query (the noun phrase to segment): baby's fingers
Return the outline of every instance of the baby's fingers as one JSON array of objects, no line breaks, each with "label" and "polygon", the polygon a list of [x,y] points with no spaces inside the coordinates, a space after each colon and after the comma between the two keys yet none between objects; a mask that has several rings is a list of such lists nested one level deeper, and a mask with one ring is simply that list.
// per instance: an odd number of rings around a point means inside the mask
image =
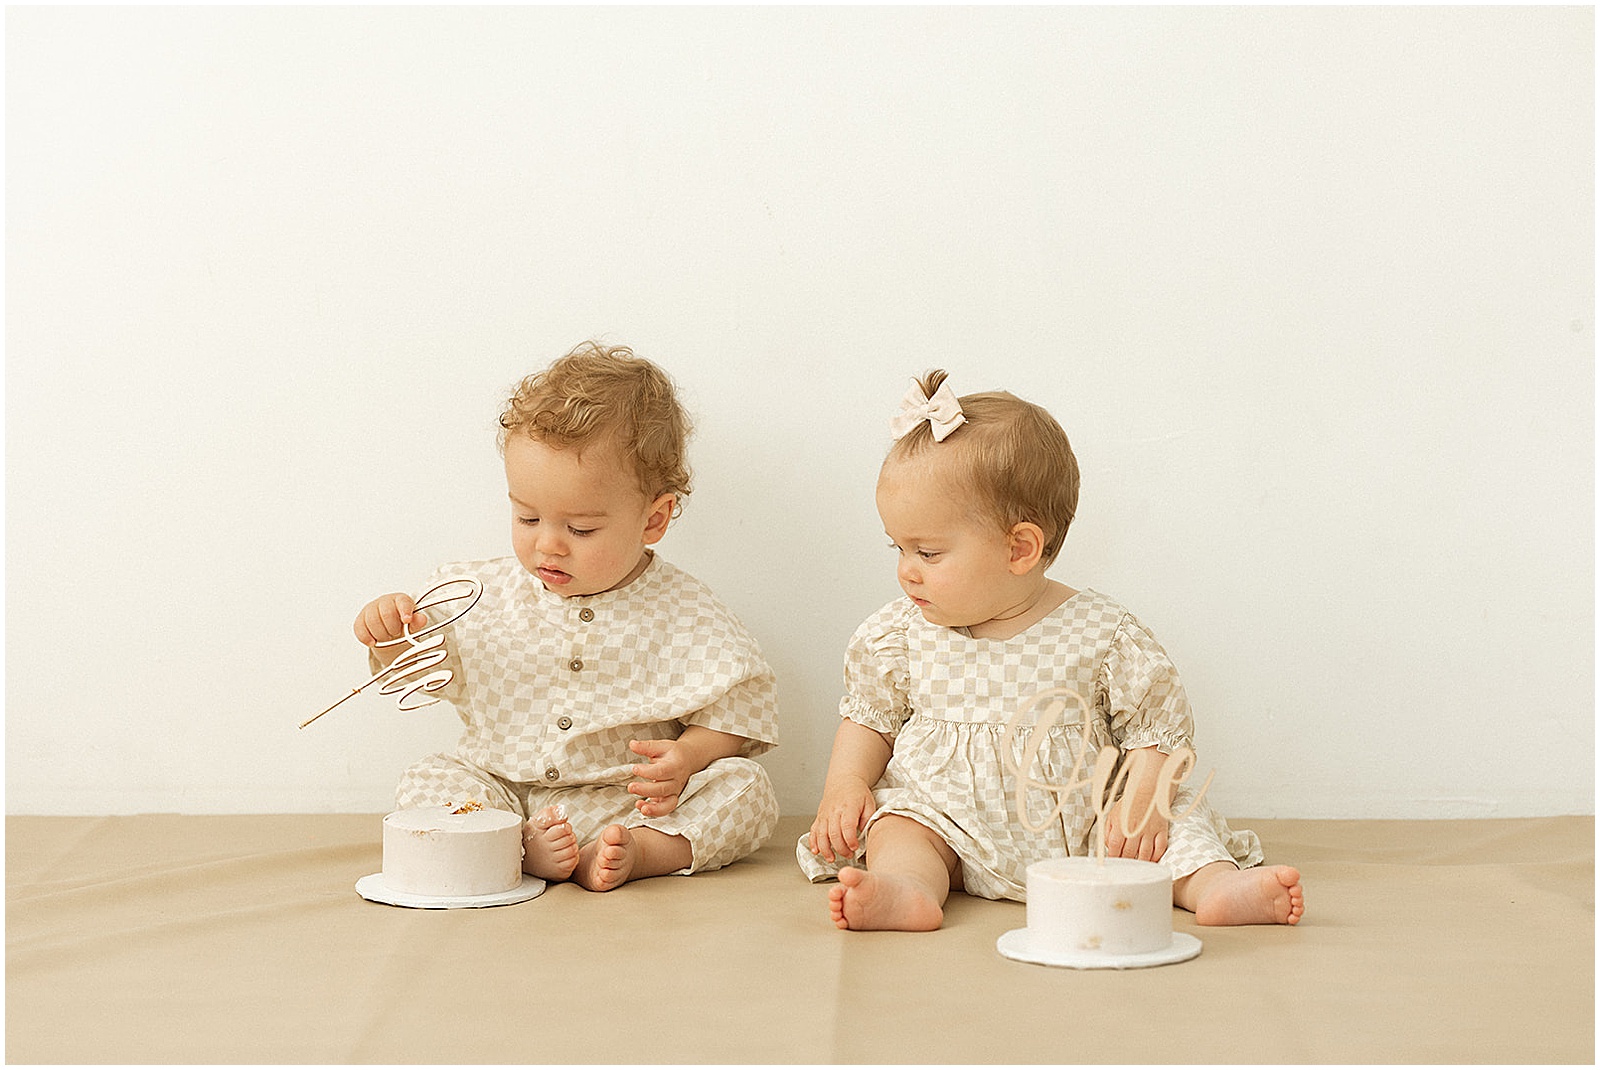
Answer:
[{"label": "baby's fingers", "polygon": [[828,846],[825,824],[820,816],[813,823],[807,837],[807,847],[813,854],[825,858],[829,863],[833,861],[832,853]]},{"label": "baby's fingers", "polygon": [[838,834],[834,821],[819,815],[812,828],[808,845],[814,854],[831,863],[837,861],[839,855],[847,856],[850,852],[844,848],[843,840]]},{"label": "baby's fingers", "polygon": [[660,757],[670,749],[674,741],[665,739],[648,739],[646,740],[630,740],[628,746],[633,753],[652,759]]},{"label": "baby's fingers", "polygon": [[630,769],[630,773],[640,781],[655,784],[671,784],[675,783],[681,786],[684,779],[676,773],[674,767],[664,762],[653,762],[649,764],[633,765]]},{"label": "baby's fingers", "polygon": [[386,642],[404,635],[408,624],[414,629],[419,629],[427,624],[425,614],[416,611],[414,601],[406,594],[397,594],[382,597],[368,604],[357,619],[355,629],[357,638],[365,645],[372,645],[377,642]]},{"label": "baby's fingers", "polygon": [[830,821],[827,835],[830,849],[841,858],[849,858],[855,856],[859,849],[859,829],[857,821],[850,817],[840,816]]},{"label": "baby's fingers", "polygon": [[668,796],[658,799],[642,799],[635,804],[637,810],[646,817],[660,817],[672,812],[678,804],[679,796],[674,793]]},{"label": "baby's fingers", "polygon": [[859,845],[859,815],[846,812],[837,815],[831,823],[830,831],[832,842],[846,855],[854,854]]},{"label": "baby's fingers", "polygon": [[380,602],[380,610],[385,625],[398,635],[405,625],[415,617],[415,602],[406,594],[397,594]]},{"label": "baby's fingers", "polygon": [[627,790],[632,794],[647,798],[663,798],[678,794],[675,784],[671,780],[653,781],[630,781]]},{"label": "baby's fingers", "polygon": [[363,645],[372,646],[377,643],[386,641],[396,634],[385,621],[384,610],[379,602],[374,602],[363,608],[355,623],[355,635]]}]

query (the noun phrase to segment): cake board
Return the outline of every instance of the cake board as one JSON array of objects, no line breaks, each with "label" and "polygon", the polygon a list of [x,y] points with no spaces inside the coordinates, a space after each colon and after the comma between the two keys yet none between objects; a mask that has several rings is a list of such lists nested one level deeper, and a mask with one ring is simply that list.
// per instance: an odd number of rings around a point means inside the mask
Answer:
[{"label": "cake board", "polygon": [[1171,945],[1164,949],[1139,953],[1115,954],[1094,950],[1064,950],[1039,946],[1024,927],[1006,932],[997,941],[997,950],[1008,959],[1049,966],[1082,969],[1128,969],[1174,964],[1199,956],[1203,942],[1189,933],[1173,932]]},{"label": "cake board", "polygon": [[370,901],[403,907],[433,909],[475,908],[511,905],[531,900],[544,892],[547,886],[544,880],[524,873],[518,886],[501,892],[472,896],[429,896],[393,889],[385,882],[382,871],[360,878],[356,883],[356,890],[361,897]]}]

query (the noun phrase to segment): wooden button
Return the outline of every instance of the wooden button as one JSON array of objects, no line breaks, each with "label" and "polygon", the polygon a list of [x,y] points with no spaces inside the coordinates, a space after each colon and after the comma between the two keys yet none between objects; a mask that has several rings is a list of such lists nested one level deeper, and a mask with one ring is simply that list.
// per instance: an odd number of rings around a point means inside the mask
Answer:
[{"label": "wooden button", "polygon": [[573,722],[571,718],[567,716],[562,716],[558,721],[558,727],[563,730],[571,729]]},{"label": "wooden button", "polygon": [[591,608],[585,607],[579,611],[579,616],[582,621],[587,622],[592,622],[595,616],[594,612]]},{"label": "wooden button", "polygon": [[555,767],[552,766],[547,768],[544,773],[547,780],[555,781],[559,779],[560,775],[559,770]]},{"label": "wooden button", "polygon": [[569,663],[569,667],[572,671],[577,672],[582,670],[584,663],[581,658],[573,658]]}]

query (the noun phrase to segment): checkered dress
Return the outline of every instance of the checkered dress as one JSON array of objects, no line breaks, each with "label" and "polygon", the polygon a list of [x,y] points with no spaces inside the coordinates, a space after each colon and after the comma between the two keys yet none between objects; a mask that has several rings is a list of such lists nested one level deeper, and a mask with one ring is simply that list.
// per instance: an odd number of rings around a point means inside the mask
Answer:
[{"label": "checkered dress", "polygon": [[[986,898],[1025,900],[1027,865],[1041,858],[1090,854],[1095,817],[1086,786],[1061,798],[1039,785],[1068,783],[1076,756],[1087,746],[1079,779],[1086,779],[1102,746],[1126,751],[1154,745],[1164,752],[1193,745],[1190,707],[1174,666],[1150,632],[1120,604],[1092,590],[1082,590],[1026,632],[1005,640],[971,638],[963,631],[928,623],[908,598],[889,603],[857,629],[847,649],[841,716],[894,737],[893,755],[873,794],[877,805],[871,822],[886,814],[906,815],[936,831],[960,857],[965,890]],[[1244,867],[1262,862],[1259,840],[1252,832],[1231,830],[1202,797],[1196,810],[1172,823],[1164,859],[1177,879],[1212,861],[1231,860]],[[1024,751],[1043,706],[1035,707],[1008,742],[1005,727],[1038,691],[1054,687],[1070,687],[1092,704],[1087,735],[1080,710],[1071,703],[1059,722],[1040,733],[1038,753],[1024,766]],[[812,881],[831,879],[839,868],[811,854],[803,836],[796,850],[799,864]],[[1029,823],[1038,826],[1060,806],[1060,814],[1041,831],[1030,831],[1016,813],[1017,769],[1036,784],[1024,790]],[[1173,813],[1185,811],[1196,790],[1184,785],[1174,800]],[[1197,767],[1195,783],[1204,783],[1204,770]]]},{"label": "checkered dress", "polygon": [[[479,603],[444,631],[452,682],[434,695],[452,703],[466,726],[454,754],[428,756],[407,771],[396,792],[401,808],[441,804],[473,797],[528,818],[547,805],[563,804],[581,841],[587,842],[609,823],[649,827],[690,839],[695,860],[689,871],[715,868],[762,847],[777,822],[777,803],[765,770],[752,759],[777,744],[776,680],[752,636],[705,585],[657,556],[635,581],[616,591],[566,598],[551,593],[513,557],[448,565],[434,572],[427,587],[456,576],[474,576],[484,587]],[[715,762],[690,780],[675,812],[659,819],[640,816],[626,787],[642,759],[628,750],[630,739],[674,739],[692,724],[747,738],[739,756]],[[445,619],[454,606],[429,610],[430,620]]]}]

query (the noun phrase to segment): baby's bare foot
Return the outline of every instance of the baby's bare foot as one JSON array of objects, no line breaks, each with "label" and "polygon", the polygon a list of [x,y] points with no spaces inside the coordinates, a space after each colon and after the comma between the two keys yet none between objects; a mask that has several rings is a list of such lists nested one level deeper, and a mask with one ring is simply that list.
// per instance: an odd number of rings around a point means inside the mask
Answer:
[{"label": "baby's bare foot", "polygon": [[579,859],[579,848],[575,834],[561,806],[550,806],[539,811],[523,828],[523,871],[545,880],[564,881],[571,877]]},{"label": "baby's bare foot", "polygon": [[942,923],[942,908],[936,900],[917,885],[904,879],[875,874],[853,867],[844,867],[838,873],[839,884],[830,889],[830,913],[835,925],[840,929],[866,930],[930,931],[938,929]]},{"label": "baby's bare foot", "polygon": [[1289,866],[1262,866],[1225,872],[1206,885],[1201,893],[1194,912],[1197,923],[1202,925],[1297,924],[1304,913],[1304,894],[1298,870]]},{"label": "baby's bare foot", "polygon": [[573,876],[577,883],[590,890],[597,891],[613,890],[628,880],[639,860],[640,848],[637,840],[629,830],[620,825],[614,824],[605,828],[597,839],[581,849]]}]

